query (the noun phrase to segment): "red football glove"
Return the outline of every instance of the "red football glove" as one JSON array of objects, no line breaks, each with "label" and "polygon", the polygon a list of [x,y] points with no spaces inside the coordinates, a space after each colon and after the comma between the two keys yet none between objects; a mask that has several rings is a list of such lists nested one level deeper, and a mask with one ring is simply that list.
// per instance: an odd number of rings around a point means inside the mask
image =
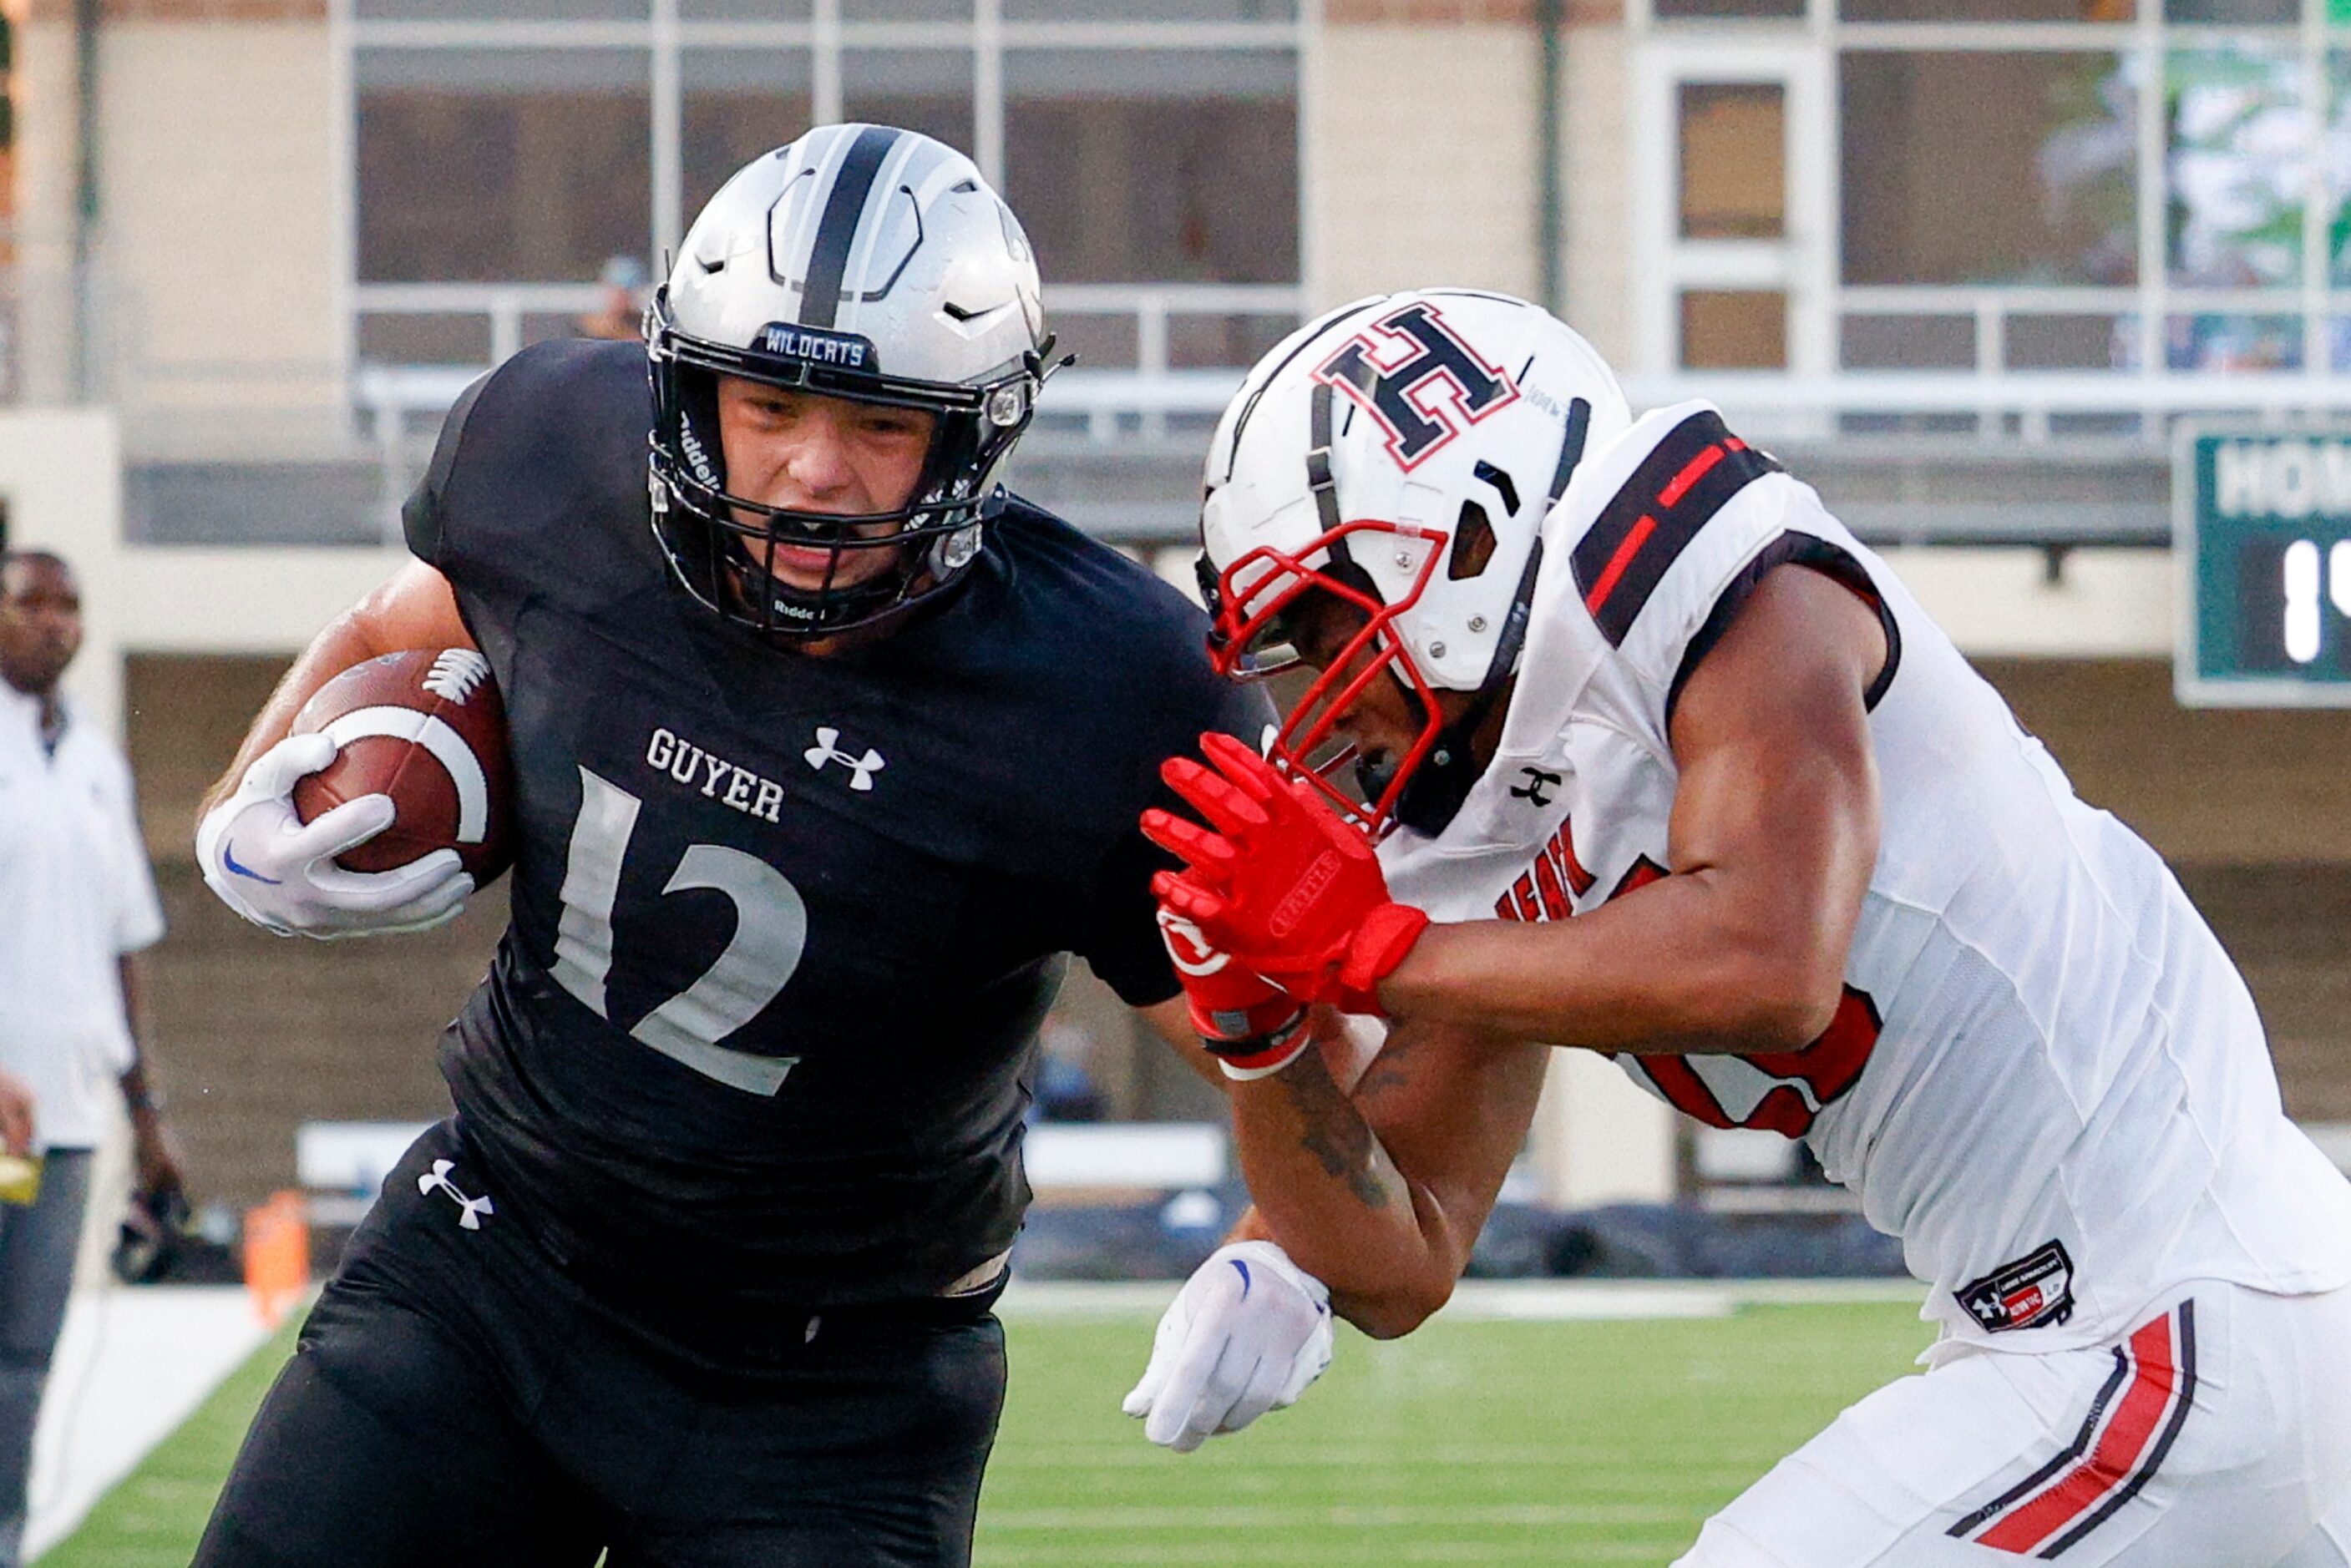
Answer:
[{"label": "red football glove", "polygon": [[1305,1004],[1240,966],[1228,954],[1214,948],[1194,923],[1163,905],[1156,912],[1163,938],[1185,991],[1193,1026],[1229,1075],[1243,1079],[1263,1076],[1288,1064],[1307,1044]]},{"label": "red football glove", "polygon": [[1422,911],[1392,900],[1370,841],[1334,812],[1308,782],[1288,780],[1249,747],[1232,737],[1210,732],[1200,743],[1215,772],[1182,756],[1163,764],[1162,776],[1211,826],[1153,808],[1141,820],[1145,836],[1187,863],[1182,875],[1161,872],[1152,885],[1164,908],[1198,927],[1209,944],[1301,1002],[1332,1003],[1347,1012],[1382,1014],[1375,985],[1400,964],[1429,921]]}]

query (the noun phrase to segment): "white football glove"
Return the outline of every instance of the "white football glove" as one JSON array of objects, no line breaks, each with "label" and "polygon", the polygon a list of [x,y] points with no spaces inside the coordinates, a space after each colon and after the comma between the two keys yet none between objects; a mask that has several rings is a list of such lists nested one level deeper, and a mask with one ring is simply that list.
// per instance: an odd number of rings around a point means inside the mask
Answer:
[{"label": "white football glove", "polygon": [[455,918],[475,885],[455,850],[440,850],[391,871],[360,874],[335,865],[334,857],[371,838],[392,824],[396,811],[390,795],[372,794],[348,801],[303,824],[290,798],[296,781],[329,765],[340,748],[325,734],[289,735],[253,762],[234,794],[203,818],[195,838],[199,863],[208,887],[241,917],[281,935],[300,934],[322,940],[430,929]]},{"label": "white football glove", "polygon": [[1296,1267],[1277,1244],[1256,1240],[1227,1245],[1211,1255],[1192,1275],[1159,1321],[1147,1369],[1122,1405],[1125,1414],[1144,1418],[1147,1439],[1182,1453],[1196,1449],[1210,1435],[1240,1430],[1265,1412],[1292,1405],[1330,1363],[1334,1344],[1327,1288]]}]

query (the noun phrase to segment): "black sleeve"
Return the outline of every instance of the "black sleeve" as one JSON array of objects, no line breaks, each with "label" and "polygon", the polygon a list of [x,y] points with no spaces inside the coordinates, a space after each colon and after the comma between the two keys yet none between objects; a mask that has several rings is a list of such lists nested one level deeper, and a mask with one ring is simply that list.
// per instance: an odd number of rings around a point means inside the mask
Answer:
[{"label": "black sleeve", "polygon": [[473,381],[457,399],[445,417],[428,468],[402,509],[404,537],[413,555],[426,564],[444,571],[453,548],[447,536],[448,494],[451,479],[464,443],[466,426],[478,397],[496,371],[489,372]]},{"label": "black sleeve", "polygon": [[[1079,950],[1097,975],[1131,1006],[1150,1006],[1176,996],[1180,988],[1159,934],[1149,884],[1155,872],[1176,863],[1147,840],[1131,820],[1102,862],[1097,876]],[[1195,752],[1202,732],[1223,731],[1258,746],[1275,713],[1262,686],[1224,680],[1207,668],[1204,654],[1195,654],[1196,667],[1178,678],[1186,701],[1171,706],[1174,719],[1148,748],[1137,798],[1170,810],[1186,809],[1158,778],[1158,767],[1169,755]]]},{"label": "black sleeve", "polygon": [[1873,711],[1893,681],[1901,659],[1901,639],[1896,618],[1860,561],[1831,541],[1790,529],[1759,552],[1720,594],[1704,623],[1689,642],[1670,687],[1666,706],[1666,721],[1669,726],[1682,690],[1701,661],[1725,634],[1765,574],[1786,565],[1806,567],[1830,577],[1867,603],[1878,616],[1888,650],[1883,664],[1865,693],[1865,708]]}]

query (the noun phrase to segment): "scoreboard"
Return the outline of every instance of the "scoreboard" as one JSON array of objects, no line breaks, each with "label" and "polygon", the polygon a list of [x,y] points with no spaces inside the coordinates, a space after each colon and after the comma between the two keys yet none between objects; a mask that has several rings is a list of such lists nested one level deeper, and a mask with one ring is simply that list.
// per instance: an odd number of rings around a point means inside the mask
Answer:
[{"label": "scoreboard", "polygon": [[2182,703],[2203,706],[2351,706],[2351,428],[2285,430],[2186,426],[2179,431],[2173,470],[2179,624],[2174,650],[2175,689]]}]

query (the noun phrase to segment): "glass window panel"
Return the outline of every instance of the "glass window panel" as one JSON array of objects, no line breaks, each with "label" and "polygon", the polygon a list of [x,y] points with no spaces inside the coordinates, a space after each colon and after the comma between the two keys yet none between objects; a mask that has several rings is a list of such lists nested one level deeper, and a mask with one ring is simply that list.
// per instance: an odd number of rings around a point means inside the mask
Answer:
[{"label": "glass window panel", "polygon": [[2329,344],[2329,366],[2336,373],[2351,372],[2351,317],[2336,317],[2329,318],[2326,327]]},{"label": "glass window panel", "polygon": [[1056,354],[1072,352],[1078,356],[1078,369],[1131,370],[1139,367],[1138,335],[1135,317],[1130,314],[1066,312],[1049,309],[1047,325],[1056,336]]},{"label": "glass window panel", "polygon": [[1297,317],[1239,314],[1210,315],[1171,315],[1168,325],[1168,356],[1171,368],[1245,369],[1254,364],[1300,324]]},{"label": "glass window panel", "polygon": [[920,131],[968,153],[973,143],[973,57],[968,50],[856,50],[844,52],[841,58],[844,118]]},{"label": "glass window panel", "polygon": [[2138,317],[2129,314],[2082,314],[2011,315],[2005,324],[2005,368],[2017,370],[2136,370],[2138,367]]},{"label": "glass window panel", "polygon": [[1972,369],[1976,362],[1976,322],[1972,316],[1850,314],[1843,317],[1840,326],[1840,360],[1847,369]]},{"label": "glass window panel", "polygon": [[1805,16],[1804,0],[1653,0],[1653,14],[1661,19],[1705,18],[1794,19]]},{"label": "glass window panel", "polygon": [[969,24],[973,17],[973,0],[841,0],[841,13],[843,19],[851,23],[872,21],[925,21]]},{"label": "glass window panel", "polygon": [[[2331,52],[2326,58],[2327,121],[2319,145],[2326,192],[2325,202],[2332,215],[2328,237],[2331,279],[2337,287],[2351,285],[2351,53]],[[2337,0],[2350,7],[2351,0]]]},{"label": "glass window panel", "polygon": [[[2106,53],[1848,51],[1842,58],[1843,276],[1848,284],[2074,283],[2116,285],[2136,282],[2134,88],[2122,59]],[[1968,137],[1949,134],[1955,124],[1971,127]]]},{"label": "glass window panel", "polygon": [[680,61],[682,109],[682,200],[688,222],[733,173],[763,153],[789,142],[809,129],[812,112],[810,59],[805,50],[706,49],[684,52]]},{"label": "glass window panel", "polygon": [[2210,313],[2170,317],[2166,323],[2166,358],[2168,368],[2176,370],[2250,371],[2299,369],[2303,362],[2302,321],[2298,316],[2239,313]]},{"label": "glass window panel", "polygon": [[1784,90],[1778,83],[1683,84],[1678,94],[1680,231],[1683,238],[1776,238],[1784,234],[1785,180]]},{"label": "glass window panel", "polygon": [[646,0],[354,0],[353,15],[360,19],[543,21],[548,20],[644,20],[650,10]]},{"label": "glass window panel", "polygon": [[373,312],[360,315],[357,323],[357,350],[360,360],[374,364],[477,366],[489,364],[492,347],[491,321],[486,313],[421,314]]},{"label": "glass window panel", "polygon": [[2175,286],[2231,286],[2291,283],[2300,278],[2303,173],[2306,164],[2307,124],[2300,89],[2300,63],[2294,51],[2239,49],[2172,53],[2168,61],[2169,224],[2169,275]]},{"label": "glass window panel", "polygon": [[1006,194],[1029,231],[1046,277],[1059,282],[1292,282],[1298,275],[1297,69],[1294,53],[1286,50],[1008,51],[1006,57]]},{"label": "glass window panel", "polygon": [[1842,0],[1840,14],[1844,20],[1854,22],[1996,22],[2112,23],[2134,21],[2137,9],[2132,0]]},{"label": "glass window panel", "polygon": [[646,57],[635,50],[365,50],[357,67],[358,272],[360,281],[588,281],[617,256],[643,261],[649,244],[649,108]]},{"label": "glass window panel", "polygon": [[2165,0],[2165,19],[2172,22],[2236,24],[2290,24],[2299,20],[2299,0]]},{"label": "glass window panel", "polygon": [[1681,338],[1681,367],[1689,369],[1785,369],[1787,361],[1787,302],[1785,293],[1775,291],[1690,290],[1680,295]]},{"label": "glass window panel", "polygon": [[1003,0],[1002,16],[1011,21],[1112,21],[1289,22],[1297,18],[1296,0]]},{"label": "glass window panel", "polygon": [[678,16],[684,20],[733,20],[768,22],[805,23],[811,19],[813,0],[677,0]]}]

